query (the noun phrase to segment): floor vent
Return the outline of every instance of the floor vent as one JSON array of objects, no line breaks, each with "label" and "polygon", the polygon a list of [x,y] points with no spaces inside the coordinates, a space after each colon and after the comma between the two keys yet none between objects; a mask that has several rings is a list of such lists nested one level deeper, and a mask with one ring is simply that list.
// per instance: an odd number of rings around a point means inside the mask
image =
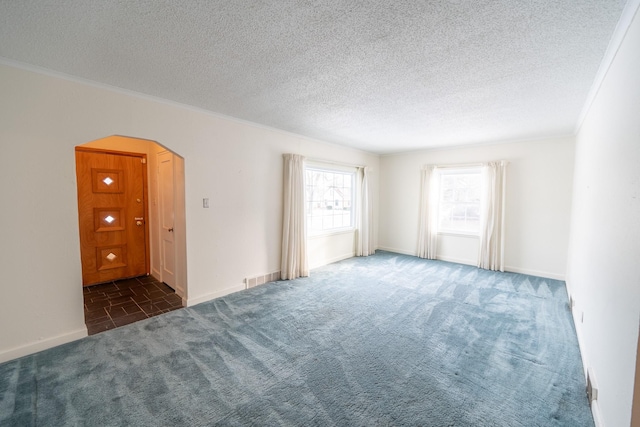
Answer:
[{"label": "floor vent", "polygon": [[593,372],[592,374],[591,369],[588,369],[587,374],[586,394],[587,394],[589,405],[592,406],[592,402],[598,398],[598,390],[594,383],[593,376]]},{"label": "floor vent", "polygon": [[263,284],[275,281],[280,280],[280,271],[276,271],[278,272],[274,272],[250,278],[245,278],[246,289],[252,288]]}]

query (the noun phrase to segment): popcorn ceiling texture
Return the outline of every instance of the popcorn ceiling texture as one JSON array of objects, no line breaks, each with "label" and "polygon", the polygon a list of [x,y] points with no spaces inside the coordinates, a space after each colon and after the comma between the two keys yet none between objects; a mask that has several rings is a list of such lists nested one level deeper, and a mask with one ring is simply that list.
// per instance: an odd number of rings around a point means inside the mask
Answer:
[{"label": "popcorn ceiling texture", "polygon": [[0,57],[135,91],[280,129],[373,152],[384,153],[430,147],[512,139],[541,138],[572,133],[625,2],[621,0],[515,0],[385,1],[349,2],[333,0],[224,1],[92,0],[44,0],[22,1],[0,0]]}]

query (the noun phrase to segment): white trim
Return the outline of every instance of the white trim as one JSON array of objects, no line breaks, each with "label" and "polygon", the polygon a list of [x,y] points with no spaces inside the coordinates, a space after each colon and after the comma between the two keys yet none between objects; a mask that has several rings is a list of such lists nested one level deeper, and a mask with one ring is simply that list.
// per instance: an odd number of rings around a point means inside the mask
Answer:
[{"label": "white trim", "polygon": [[[510,272],[557,280],[565,281],[565,275],[543,271],[522,268],[511,266],[505,266],[505,271]],[[475,260],[447,257],[437,256],[437,260],[468,265],[476,266],[477,261]],[[416,252],[409,251],[396,248],[382,246],[378,246],[378,250],[407,255],[412,256],[417,256]]]},{"label": "white trim", "polygon": [[199,297],[193,298],[187,298],[185,306],[183,297],[183,306],[189,307],[221,297],[237,292],[241,291],[246,289],[246,286],[243,282],[242,284],[226,288],[219,291],[214,292],[203,295]]},{"label": "white trim", "polygon": [[437,232],[438,236],[450,236],[454,237],[473,238],[479,239],[479,232],[469,232],[450,230],[442,230],[444,231],[439,231]]},{"label": "white trim", "polygon": [[[464,173],[468,171],[477,171],[479,174],[479,170],[483,165],[483,163],[471,163],[449,164],[440,164],[434,163],[436,164],[431,165],[438,169],[459,169],[459,172],[448,172],[449,174]],[[428,164],[423,167],[429,166]]]},{"label": "white trim", "polygon": [[305,161],[306,164],[313,168],[314,167],[321,169],[329,168],[329,170],[336,170],[353,172],[360,168],[364,168],[366,166],[352,164],[336,161],[320,159],[312,158],[307,158]]},{"label": "white trim", "polygon": [[474,260],[458,258],[445,256],[445,257],[440,256],[436,256],[436,260],[453,263],[462,264],[472,266],[477,268],[477,260]]},{"label": "white trim", "polygon": [[576,123],[574,134],[578,133],[595,99],[606,76],[613,62],[633,20],[640,6],[640,0],[628,0],[612,35],[589,92],[584,105]]},{"label": "white trim", "polygon": [[408,255],[417,257],[417,253],[414,251],[409,251],[401,249],[394,248],[381,246],[377,246],[377,250],[380,250],[394,253]]},{"label": "white trim", "polygon": [[[242,284],[226,288],[222,290],[206,294],[202,296],[185,300],[183,299],[183,306],[190,307],[202,303],[234,293],[245,290],[247,289],[245,283]],[[341,255],[337,257],[328,260],[324,260],[322,264],[316,265],[309,268],[315,268],[335,262],[354,257],[356,253],[352,252],[350,253]]]},{"label": "white trim", "polygon": [[581,317],[583,313],[579,303],[572,292],[572,287],[570,281],[566,279],[565,286],[567,294],[567,300],[569,301],[573,300],[574,305],[571,309],[572,317],[580,351],[581,358],[585,383],[586,386],[587,367],[589,364],[586,358],[586,353],[583,341],[583,326]]},{"label": "white trim", "polygon": [[351,234],[355,233],[356,229],[355,227],[344,227],[344,228],[325,230],[327,231],[319,231],[311,233],[309,231],[306,238],[310,239],[315,239],[327,237],[336,235],[347,234]]},{"label": "white trim", "polygon": [[186,289],[174,289],[175,293],[182,299],[182,303],[183,307],[186,307],[186,300],[187,302],[186,293]]},{"label": "white trim", "polygon": [[[580,302],[575,300],[571,291],[572,287],[570,281],[565,281],[568,302],[573,299],[574,305],[571,309],[571,315],[576,333],[582,366],[583,372],[583,377],[585,388],[589,363],[587,359],[587,353],[585,350],[583,339],[583,324],[582,319],[584,312],[580,306]],[[601,416],[598,401],[597,399],[591,402],[591,410],[594,421],[596,427],[604,427],[604,423]]]},{"label": "white trim", "polygon": [[[468,265],[476,267],[476,261],[472,260],[449,257],[445,257],[437,256],[436,260],[446,262]],[[416,252],[413,252],[394,248],[384,247],[378,247],[378,250],[381,250],[394,253],[418,257],[417,256]]]},{"label": "white trim", "polygon": [[599,408],[598,400],[597,399],[593,401],[592,400],[591,410],[594,420],[595,426],[598,427],[605,427],[605,424],[602,418],[600,409]]},{"label": "white trim", "polygon": [[347,174],[351,174],[355,175],[358,170],[358,166],[353,166],[339,163],[335,162],[334,163],[321,161],[316,161],[309,159],[305,159],[304,166],[305,170],[309,169],[322,172],[328,172],[333,173],[337,172]]},{"label": "white trim", "polygon": [[418,155],[427,152],[429,153],[441,151],[449,151],[454,149],[467,148],[474,148],[486,146],[490,146],[514,144],[542,142],[557,139],[566,139],[568,138],[575,139],[575,133],[564,133],[560,134],[550,134],[546,136],[535,136],[516,139],[492,140],[488,140],[483,142],[457,143],[453,143],[450,145],[442,145],[418,148],[411,148],[403,150],[391,152],[387,152],[376,154],[381,158],[385,157],[404,156],[408,154],[414,154]]},{"label": "white trim", "polygon": [[0,363],[2,363],[38,352],[61,345],[87,337],[88,333],[86,326],[83,326],[82,328],[50,338],[44,339],[1,352],[0,353]]},{"label": "white trim", "polygon": [[505,266],[505,272],[511,272],[545,278],[556,280],[565,281],[565,274],[551,273],[551,272],[535,270],[510,266]]}]

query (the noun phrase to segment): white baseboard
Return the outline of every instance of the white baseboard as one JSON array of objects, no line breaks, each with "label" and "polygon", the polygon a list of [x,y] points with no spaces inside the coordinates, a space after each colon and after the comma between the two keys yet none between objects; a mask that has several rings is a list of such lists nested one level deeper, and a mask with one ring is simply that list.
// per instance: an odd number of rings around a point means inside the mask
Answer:
[{"label": "white baseboard", "polygon": [[413,256],[417,256],[418,255],[414,252],[404,250],[395,248],[380,246],[376,249],[395,253],[396,253]]},{"label": "white baseboard", "polygon": [[70,342],[86,337],[89,334],[85,325],[82,328],[63,334],[54,337],[41,340],[27,344],[11,349],[0,352],[0,363],[15,359],[35,353]]},{"label": "white baseboard", "polygon": [[598,427],[605,427],[605,425],[602,419],[597,399],[592,402],[591,409],[592,414],[594,419],[595,426]]},{"label": "white baseboard", "polygon": [[442,261],[455,263],[473,266],[475,267],[477,263],[476,260],[466,259],[457,258],[451,257],[445,257],[437,256],[436,259]]},{"label": "white baseboard", "polygon": [[[475,260],[463,259],[451,257],[447,257],[437,256],[436,260],[440,260],[442,261],[462,264],[471,265],[475,266]],[[390,252],[402,254],[412,256],[417,256],[417,253],[405,250],[395,248],[385,247],[378,247],[378,249]]]},{"label": "white baseboard", "polygon": [[505,271],[513,272],[523,274],[545,278],[557,280],[565,281],[565,274],[552,273],[544,271],[535,270],[527,269],[511,266],[505,266]]},{"label": "white baseboard", "polygon": [[[226,288],[219,291],[214,292],[203,295],[198,297],[192,298],[187,298],[186,302],[186,306],[189,307],[205,302],[224,296],[246,289],[246,284],[241,284],[235,286]],[[183,306],[185,302],[183,298]]]},{"label": "white baseboard", "polygon": [[[546,278],[557,280],[565,281],[565,275],[563,274],[553,273],[545,271],[521,268],[512,266],[505,266],[505,271],[506,271]],[[477,260],[453,258],[454,257],[445,257],[437,256],[437,259],[443,261],[475,266],[477,264]],[[417,253],[396,248],[381,246],[376,249],[407,255],[417,256]]]},{"label": "white baseboard", "polygon": [[[205,302],[237,292],[247,289],[247,285],[245,283],[234,286],[193,298],[187,298],[186,302],[183,296],[183,305],[189,307]],[[350,252],[352,253],[343,254],[337,257],[331,259],[323,260],[324,263],[310,266],[310,269],[319,267],[346,259],[354,257],[356,253]]]},{"label": "white baseboard", "polygon": [[185,290],[183,286],[182,288],[176,289],[175,292],[181,299],[182,303],[182,307],[187,307],[188,300],[186,291]]},{"label": "white baseboard", "polygon": [[[246,288],[246,284],[242,284],[226,288],[222,290],[206,294],[198,297],[183,299],[183,305],[189,307],[205,302],[233,293],[247,289]],[[343,254],[334,258],[325,260],[321,264],[310,266],[310,269],[319,267],[346,259],[354,257],[356,253],[350,252],[352,253]]]}]

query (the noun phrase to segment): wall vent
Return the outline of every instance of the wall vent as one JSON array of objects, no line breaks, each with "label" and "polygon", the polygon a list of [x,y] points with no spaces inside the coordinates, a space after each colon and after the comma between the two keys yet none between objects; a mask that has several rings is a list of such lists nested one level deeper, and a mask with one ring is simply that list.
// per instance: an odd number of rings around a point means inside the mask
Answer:
[{"label": "wall vent", "polygon": [[592,402],[598,398],[598,390],[595,383],[592,370],[589,368],[587,371],[586,388],[586,392],[588,400],[590,407],[592,406]]},{"label": "wall vent", "polygon": [[252,288],[263,284],[280,280],[280,271],[276,271],[278,272],[274,272],[249,278],[245,278],[244,282],[245,282],[246,289]]}]

